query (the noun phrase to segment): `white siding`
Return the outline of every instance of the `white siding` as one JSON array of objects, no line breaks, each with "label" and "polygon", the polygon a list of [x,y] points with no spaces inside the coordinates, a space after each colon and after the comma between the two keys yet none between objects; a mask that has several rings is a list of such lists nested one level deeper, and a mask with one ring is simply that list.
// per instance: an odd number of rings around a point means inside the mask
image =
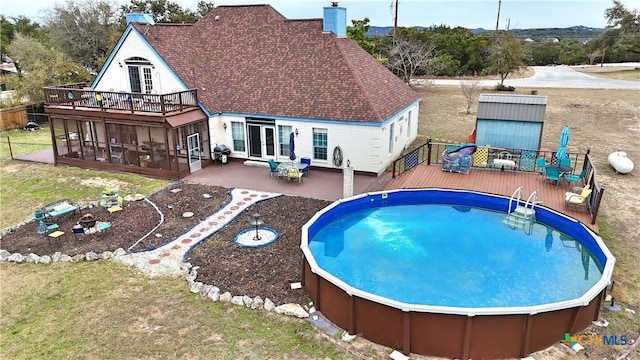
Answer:
[{"label": "white siding", "polygon": [[[403,133],[396,132],[393,155],[388,153],[388,124],[377,126],[352,124],[342,124],[335,122],[318,122],[283,120],[276,120],[276,130],[278,125],[287,125],[299,131],[296,139],[296,157],[311,157],[313,167],[336,168],[333,164],[333,152],[336,145],[341,147],[343,155],[343,167],[348,159],[352,167],[357,171],[381,174],[386,168],[416,137],[417,122],[415,118],[412,127],[412,134],[406,134],[406,121],[402,121]],[[232,149],[231,121],[245,122],[245,118],[227,115],[210,117],[209,122],[211,141],[211,151],[217,144],[224,144]],[[313,128],[326,128],[328,132],[328,157],[326,161],[313,159]],[[248,152],[232,152],[231,157],[240,158],[248,158]],[[276,162],[289,161],[288,156],[280,156],[276,150]],[[412,112],[412,116],[416,118],[417,106]],[[227,125],[227,130],[222,126],[224,121]],[[399,122],[399,116],[392,121]],[[400,124],[395,125],[399,129]]]},{"label": "white siding", "polygon": [[[149,60],[154,67],[152,70],[153,80],[153,94],[165,94],[174,92],[187,90],[185,86],[165,64],[164,62],[136,30],[130,31],[117,52],[94,88],[94,90],[120,92],[130,92],[130,88],[125,60],[132,57],[140,57]],[[123,64],[121,68],[119,64]]]}]

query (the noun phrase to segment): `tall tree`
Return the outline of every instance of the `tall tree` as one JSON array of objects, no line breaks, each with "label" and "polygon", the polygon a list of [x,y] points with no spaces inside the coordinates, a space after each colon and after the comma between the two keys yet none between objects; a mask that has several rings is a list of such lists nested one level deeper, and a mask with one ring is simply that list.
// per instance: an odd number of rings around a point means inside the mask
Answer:
[{"label": "tall tree", "polygon": [[33,22],[24,16],[6,18],[4,15],[0,15],[0,54],[4,56],[7,54],[7,47],[14,38],[17,33],[25,36],[29,36],[43,43],[47,41],[47,32],[37,22]]},{"label": "tall tree", "polygon": [[213,2],[198,1],[197,7],[198,13],[202,16],[206,15],[209,11],[213,10],[215,6]]},{"label": "tall tree", "polygon": [[50,33],[51,43],[67,54],[73,59],[93,71],[97,71],[101,66],[116,42],[123,29],[119,24],[116,4],[111,0],[67,0],[65,4],[56,4],[45,21]]},{"label": "tall tree", "polygon": [[497,73],[501,78],[500,86],[504,86],[504,81],[510,73],[517,71],[520,67],[524,65],[524,50],[522,44],[515,38],[513,34],[505,32],[497,32],[495,41],[489,49],[489,65],[486,70],[487,71],[493,73]]},{"label": "tall tree", "polygon": [[198,12],[193,11],[183,7],[176,2],[168,0],[131,0],[131,5],[125,5],[121,6],[122,15],[135,11],[146,13],[152,15],[155,22],[160,23],[194,23],[198,20],[214,7],[214,3],[202,1],[197,4]]},{"label": "tall tree", "polygon": [[629,10],[618,0],[613,0],[613,6],[605,11],[605,18],[607,21],[606,31],[600,36],[605,39],[605,43],[609,43],[617,50],[624,52],[629,52],[635,55],[634,57],[636,61],[640,52],[640,14],[639,9]]},{"label": "tall tree", "polygon": [[88,82],[92,77],[82,65],[74,62],[64,53],[56,49],[48,47],[30,37],[17,34],[14,39],[8,47],[9,54],[14,61],[19,64],[22,71],[18,74],[10,76],[7,82],[10,88],[16,90],[18,96],[16,98],[27,98],[31,101],[44,101],[42,87],[67,83]]},{"label": "tall tree", "polygon": [[369,24],[370,18],[365,18],[362,20],[352,20],[352,26],[347,26],[347,36],[354,41],[361,47],[370,54],[375,57],[378,55],[378,50],[377,50],[375,42],[370,39],[367,35],[370,26]]}]

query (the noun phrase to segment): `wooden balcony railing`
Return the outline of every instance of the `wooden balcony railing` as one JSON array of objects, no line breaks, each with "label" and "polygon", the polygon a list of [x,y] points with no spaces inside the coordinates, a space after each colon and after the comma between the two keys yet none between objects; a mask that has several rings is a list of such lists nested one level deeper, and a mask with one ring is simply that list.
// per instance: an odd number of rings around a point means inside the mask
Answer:
[{"label": "wooden balcony railing", "polygon": [[[472,168],[495,169],[505,170],[505,166],[495,168],[493,160],[501,158],[506,153],[508,158],[513,165],[508,169],[519,172],[539,172],[543,169],[538,167],[536,159],[545,158],[545,164],[560,165],[555,155],[555,151],[505,148],[498,148],[483,146],[479,146],[473,158]],[[451,147],[457,147],[462,144],[435,143],[429,138],[426,143],[394,160],[392,167],[392,174],[393,178],[423,163],[427,165],[442,164],[442,153]],[[596,169],[588,149],[586,153],[566,153],[571,162],[571,172],[575,174],[585,170],[587,177],[584,182],[593,190],[589,199],[588,208],[592,224],[596,223],[600,205],[605,188],[599,184]]]},{"label": "wooden balcony railing", "polygon": [[89,90],[83,89],[81,84],[69,84],[53,87],[47,87],[43,88],[46,105],[55,106],[68,106],[74,109],[78,108],[85,109],[99,109],[103,111],[114,110],[127,111],[132,113],[136,112],[159,113],[165,114],[170,112],[186,110],[198,106],[197,90],[193,89],[185,91],[159,95],[155,94],[151,94],[116,92],[112,92]]}]

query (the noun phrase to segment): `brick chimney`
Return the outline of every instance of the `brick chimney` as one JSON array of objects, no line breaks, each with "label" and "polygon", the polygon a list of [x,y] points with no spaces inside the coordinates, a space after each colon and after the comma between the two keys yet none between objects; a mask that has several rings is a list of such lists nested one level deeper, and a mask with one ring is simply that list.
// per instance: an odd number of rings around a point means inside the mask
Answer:
[{"label": "brick chimney", "polygon": [[333,32],[336,36],[341,37],[346,37],[346,21],[347,23],[346,14],[346,8],[338,6],[338,2],[332,2],[332,6],[323,8],[323,31],[328,32]]}]

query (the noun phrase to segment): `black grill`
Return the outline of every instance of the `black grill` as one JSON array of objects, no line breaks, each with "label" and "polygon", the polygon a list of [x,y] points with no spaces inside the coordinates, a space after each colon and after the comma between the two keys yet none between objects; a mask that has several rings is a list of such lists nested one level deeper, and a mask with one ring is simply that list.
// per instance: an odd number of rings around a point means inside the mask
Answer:
[{"label": "black grill", "polygon": [[222,162],[222,157],[223,155],[228,156],[231,152],[231,151],[226,145],[222,144],[221,144],[214,147],[213,158],[214,161],[218,161]]}]

